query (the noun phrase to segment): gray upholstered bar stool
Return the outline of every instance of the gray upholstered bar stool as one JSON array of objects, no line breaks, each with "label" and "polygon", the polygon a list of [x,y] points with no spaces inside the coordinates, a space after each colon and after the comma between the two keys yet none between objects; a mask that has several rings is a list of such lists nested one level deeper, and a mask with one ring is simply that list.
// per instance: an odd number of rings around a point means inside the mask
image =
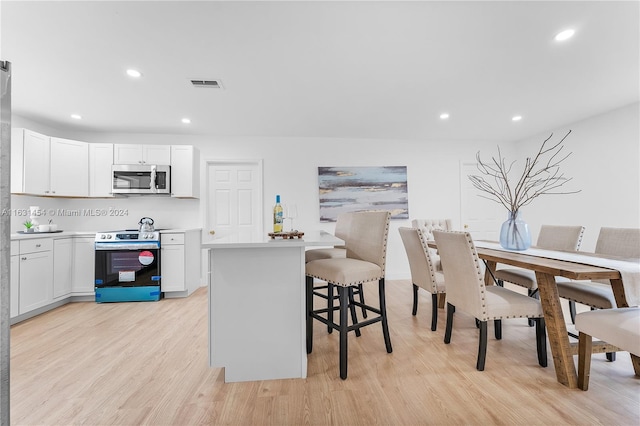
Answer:
[{"label": "gray upholstered bar stool", "polygon": [[[346,248],[349,238],[349,233],[354,212],[347,212],[339,215],[337,219],[334,234],[339,238],[345,241],[345,245],[326,248],[309,249],[305,253],[305,263],[315,260],[337,258],[346,258]],[[327,300],[329,320],[332,320],[333,312],[333,302],[337,297],[334,293],[333,284],[327,283],[314,286],[314,295],[318,296]],[[361,303],[365,304],[364,297],[364,293],[361,283],[355,291],[354,289],[354,295],[358,295]],[[367,316],[366,309],[362,309],[362,314],[365,319]],[[328,325],[328,333],[332,333],[333,328]]]},{"label": "gray upholstered bar stool", "polygon": [[480,371],[484,371],[487,343],[487,322],[493,319],[496,339],[501,339],[501,319],[518,318],[534,318],[536,325],[536,341],[539,366],[547,367],[546,333],[542,307],[539,300],[518,293],[500,286],[486,286],[478,255],[470,234],[466,232],[442,231],[434,231],[435,240],[440,254],[447,287],[447,320],[444,340],[445,344],[450,344],[451,338],[454,312],[458,310],[474,316],[479,323],[480,333],[476,368]]},{"label": "gray upholstered bar stool", "polygon": [[[535,247],[549,250],[570,251],[578,251],[580,247],[585,228],[582,226],[564,226],[542,225]],[[523,287],[527,289],[527,294],[531,297],[536,297],[538,288],[534,271],[517,268],[504,268],[495,270],[494,276],[500,286],[507,282]],[[567,279],[560,277],[555,281],[568,281]],[[529,325],[533,327],[533,321],[529,319]]]},{"label": "gray upholstered bar stool", "polygon": [[438,308],[438,299],[439,295],[445,296],[446,292],[445,282],[443,273],[435,270],[434,262],[432,261],[431,254],[427,245],[427,240],[422,230],[417,228],[400,227],[399,231],[408,259],[410,267],[413,290],[413,306],[412,315],[417,315],[418,299],[418,291],[421,287],[432,295],[432,310],[431,331],[437,330]]},{"label": "gray upholstered bar stool", "polygon": [[345,241],[345,246],[337,246],[329,248],[319,248],[307,250],[305,253],[305,262],[307,263],[314,260],[334,258],[346,258],[346,243],[348,240],[351,218],[353,213],[343,213],[338,216],[335,227],[334,235],[339,238]]},{"label": "gray upholstered bar stool", "polygon": [[[353,213],[351,220],[346,258],[319,259],[307,263],[306,267],[307,353],[311,353],[313,346],[313,319],[320,321],[330,327],[339,331],[340,352],[340,377],[346,380],[347,372],[348,332],[353,331],[360,337],[360,328],[381,321],[387,353],[392,352],[387,320],[385,296],[385,269],[387,241],[390,217],[390,211],[366,211]],[[335,323],[328,314],[329,308],[314,310],[313,304],[314,292],[314,278],[330,283],[338,289],[339,311],[339,323]],[[379,308],[355,301],[353,294],[359,285],[378,281]],[[378,315],[358,323],[355,311],[356,306]],[[347,323],[349,310],[352,318],[352,324]]]}]

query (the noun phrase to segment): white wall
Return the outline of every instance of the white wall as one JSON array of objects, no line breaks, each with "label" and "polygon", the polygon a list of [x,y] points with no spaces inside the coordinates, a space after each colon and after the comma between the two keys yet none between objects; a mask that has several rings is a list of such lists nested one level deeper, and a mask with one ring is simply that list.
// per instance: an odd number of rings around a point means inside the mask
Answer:
[{"label": "white wall", "polygon": [[640,104],[636,103],[616,110],[562,127],[516,143],[515,147],[520,158],[535,154],[543,140],[553,132],[554,136],[553,140],[559,140],[570,129],[571,133],[565,141],[565,149],[573,155],[563,163],[561,169],[567,177],[574,179],[564,186],[572,190],[581,190],[579,194],[542,196],[534,200],[531,205],[523,209],[523,218],[531,226],[534,242],[541,224],[582,225],[586,227],[581,250],[593,252],[600,227],[640,227]]},{"label": "white wall", "polygon": [[[498,144],[492,141],[442,141],[353,139],[343,140],[316,138],[211,138],[202,136],[63,132],[39,127],[37,123],[18,118],[13,120],[16,127],[25,127],[51,135],[93,142],[163,144],[193,144],[201,150],[201,163],[208,159],[264,159],[265,230],[271,229],[270,212],[276,194],[280,194],[284,201],[297,202],[299,211],[295,227],[301,230],[318,228],[333,231],[333,224],[319,222],[317,176],[317,166],[343,166],[406,165],[408,170],[409,218],[451,218],[456,229],[460,229],[460,162],[475,161],[476,151],[493,155]],[[618,226],[639,227],[639,164],[638,104],[627,107],[568,126],[574,131],[565,144],[574,155],[562,166],[567,175],[574,177],[571,187],[583,190],[580,194],[539,198],[522,212],[525,219],[531,226],[534,242],[541,223],[570,224],[584,224],[587,228],[583,250],[592,249],[600,226]],[[63,229],[94,231],[135,227],[141,216],[153,216],[159,228],[202,227],[201,200],[188,200],[164,198],[86,199],[61,199],[20,196],[12,196],[13,208],[34,205],[47,208],[105,208],[112,207],[129,209],[129,216],[117,218],[75,218],[64,217],[55,219]],[[399,226],[410,226],[410,221],[392,221],[388,250],[387,279],[409,278],[408,262],[397,230]],[[500,143],[503,153],[510,158],[524,157],[537,149],[547,133],[513,144]],[[21,222],[13,221],[12,230],[19,231]],[[203,177],[206,168],[200,166]],[[205,188],[204,177],[200,188]],[[554,132],[559,136],[563,129]]]}]

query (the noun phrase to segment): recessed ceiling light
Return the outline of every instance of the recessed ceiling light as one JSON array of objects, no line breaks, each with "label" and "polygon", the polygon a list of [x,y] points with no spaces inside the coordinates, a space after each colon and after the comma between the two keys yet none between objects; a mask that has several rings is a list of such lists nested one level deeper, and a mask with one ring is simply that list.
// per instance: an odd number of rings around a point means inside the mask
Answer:
[{"label": "recessed ceiling light", "polygon": [[518,115],[512,117],[512,121],[518,121],[522,120],[522,116]]},{"label": "recessed ceiling light", "polygon": [[562,31],[555,36],[555,40],[558,41],[563,41],[567,40],[573,36],[575,32],[573,29],[568,29]]},{"label": "recessed ceiling light", "polygon": [[142,74],[140,71],[133,69],[128,69],[126,72],[129,76],[134,78],[138,78],[142,76]]},{"label": "recessed ceiling light", "polygon": [[447,113],[443,113],[439,115],[440,119],[444,120],[448,119],[450,115]]},{"label": "recessed ceiling light", "polygon": [[191,123],[191,120],[188,118],[184,118],[180,121],[182,121],[182,123],[187,124]]},{"label": "recessed ceiling light", "polygon": [[82,116],[78,114],[71,114],[71,118],[78,120],[82,119]]}]

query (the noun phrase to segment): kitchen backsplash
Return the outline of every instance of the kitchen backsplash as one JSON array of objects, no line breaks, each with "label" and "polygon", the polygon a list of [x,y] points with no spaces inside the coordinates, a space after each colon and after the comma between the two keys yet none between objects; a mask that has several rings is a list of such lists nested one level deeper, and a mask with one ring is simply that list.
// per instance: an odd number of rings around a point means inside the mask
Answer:
[{"label": "kitchen backsplash", "polygon": [[201,227],[200,201],[196,199],[178,199],[167,197],[127,197],[108,199],[53,198],[18,195],[11,195],[11,233],[23,230],[23,222],[29,219],[29,207],[34,206],[39,206],[42,214],[38,221],[42,223],[48,223],[50,218],[60,229],[67,231],[101,231],[137,228],[140,217],[153,217],[157,229]]}]

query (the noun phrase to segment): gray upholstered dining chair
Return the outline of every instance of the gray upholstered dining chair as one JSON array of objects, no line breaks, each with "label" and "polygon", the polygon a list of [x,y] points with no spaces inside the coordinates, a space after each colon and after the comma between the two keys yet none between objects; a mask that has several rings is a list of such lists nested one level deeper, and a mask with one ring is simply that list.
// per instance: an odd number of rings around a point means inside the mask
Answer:
[{"label": "gray upholstered dining chair", "polygon": [[[570,251],[578,251],[580,247],[585,227],[581,226],[566,226],[542,225],[535,247],[549,250]],[[504,268],[495,270],[494,276],[500,286],[507,282],[523,287],[527,289],[527,294],[531,297],[536,297],[538,288],[534,271],[517,268]],[[565,278],[557,277],[556,281],[567,281]],[[533,321],[529,319],[529,325],[533,327]]]},{"label": "gray upholstered dining chair", "polygon": [[539,300],[496,285],[486,286],[478,255],[470,234],[466,232],[444,231],[434,231],[435,240],[440,254],[447,287],[447,320],[444,341],[448,345],[451,340],[454,312],[460,310],[475,317],[479,323],[480,333],[476,368],[480,371],[484,371],[487,345],[487,322],[493,319],[496,339],[501,339],[501,319],[516,318],[534,318],[536,325],[536,342],[539,366],[547,367],[546,334],[542,308]]},{"label": "gray upholstered dining chair", "polygon": [[441,271],[436,271],[434,264],[431,258],[431,254],[427,245],[427,240],[422,230],[417,228],[400,227],[399,231],[408,259],[410,267],[413,290],[413,304],[412,315],[417,315],[418,299],[418,291],[421,287],[432,295],[432,310],[431,331],[437,330],[438,308],[438,297],[445,294],[446,290],[444,276]]},{"label": "gray upholstered dining chair", "polygon": [[[427,241],[434,241],[433,232],[435,230],[441,230],[446,231],[453,230],[451,219],[412,219],[412,227],[420,229]],[[431,255],[431,259],[436,271],[442,271],[442,268],[439,255],[437,249],[429,248],[429,252]]]},{"label": "gray upholstered dining chair", "polygon": [[[557,283],[559,297],[569,300],[569,304],[572,321],[575,323],[576,314],[575,303],[580,303],[598,309],[616,308],[616,302],[609,281],[576,281],[568,280]],[[629,259],[640,259],[640,228],[618,228],[604,227],[600,229],[594,253]]]},{"label": "gray upholstered dining chair", "polygon": [[[381,321],[384,340],[387,352],[391,353],[392,349],[387,320],[385,296],[385,273],[387,241],[390,217],[390,211],[365,211],[353,213],[351,220],[346,258],[318,259],[305,264],[306,273],[307,345],[307,353],[311,353],[313,346],[313,318],[339,331],[339,346],[340,378],[347,379],[348,332],[353,331],[359,337],[361,328]],[[315,310],[313,306],[314,290],[314,278],[330,283],[338,290],[339,309],[339,322],[335,323],[328,315],[329,308]],[[355,301],[353,294],[356,287],[371,282],[378,282],[379,308]],[[378,315],[358,323],[355,311],[356,306]],[[352,319],[352,324],[347,323],[349,311]]]},{"label": "gray upholstered dining chair", "polygon": [[590,370],[592,351],[592,337],[596,337],[636,356],[640,356],[640,307],[631,307],[629,308],[615,308],[598,310],[580,313],[576,317],[575,325],[579,333],[578,370],[578,387],[584,391],[588,390],[590,375]]}]

